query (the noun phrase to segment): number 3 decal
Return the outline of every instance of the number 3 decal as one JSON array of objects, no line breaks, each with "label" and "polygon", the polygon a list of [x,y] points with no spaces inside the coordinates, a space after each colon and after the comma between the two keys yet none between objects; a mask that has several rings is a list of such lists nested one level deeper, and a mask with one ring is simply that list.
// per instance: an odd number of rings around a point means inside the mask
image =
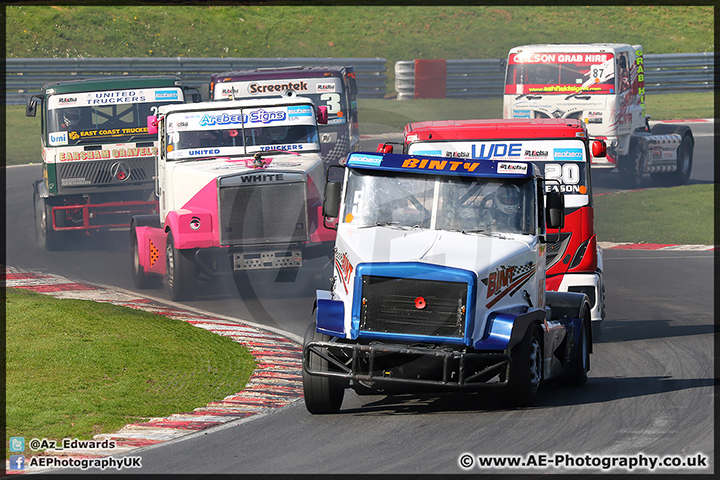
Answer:
[{"label": "number 3 decal", "polygon": [[325,93],[320,96],[320,99],[327,102],[328,112],[330,114],[336,114],[341,111],[340,94],[336,93]]}]

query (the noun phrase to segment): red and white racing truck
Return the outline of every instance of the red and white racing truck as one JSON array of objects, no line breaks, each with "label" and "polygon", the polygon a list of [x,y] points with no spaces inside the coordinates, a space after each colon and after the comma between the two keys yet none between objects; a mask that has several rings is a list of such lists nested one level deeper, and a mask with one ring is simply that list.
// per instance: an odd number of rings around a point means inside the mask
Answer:
[{"label": "red and white racing truck", "polygon": [[[545,186],[545,192],[558,191],[564,194],[565,206],[565,225],[561,231],[548,227],[547,260],[547,289],[552,291],[585,293],[589,299],[594,333],[599,338],[605,314],[602,250],[598,245],[595,231],[590,160],[591,154],[596,158],[602,158],[606,149],[602,141],[589,141],[585,125],[576,119],[539,119],[430,121],[407,124],[404,130],[404,150],[407,154],[452,157],[464,160],[492,160],[529,161],[535,164],[549,181]],[[380,145],[379,149],[389,151],[388,145]]]},{"label": "red and white racing truck", "polygon": [[201,275],[212,277],[246,270],[300,268],[305,260],[330,254],[336,231],[324,227],[321,190],[325,182],[316,122],[325,122],[327,117],[324,107],[315,108],[310,98],[294,97],[199,103],[161,107],[157,115],[148,117],[149,130],[157,132],[160,147],[157,159],[156,194],[159,198],[159,214],[134,216],[131,223],[132,271],[135,285],[139,288],[151,287],[155,278],[165,276],[171,298],[176,301],[194,299],[197,277]]},{"label": "red and white racing truck", "polygon": [[644,105],[645,95],[645,65],[641,46],[611,43],[593,44],[547,44],[519,46],[511,49],[507,58],[503,110],[503,118],[576,118],[586,123],[591,138],[606,140],[608,153],[605,158],[592,158],[592,167],[612,169],[617,167],[622,184],[631,188],[639,186],[643,175],[648,172],[656,184],[687,184],[691,174],[694,145],[694,138],[689,126],[658,123],[650,128]]}]

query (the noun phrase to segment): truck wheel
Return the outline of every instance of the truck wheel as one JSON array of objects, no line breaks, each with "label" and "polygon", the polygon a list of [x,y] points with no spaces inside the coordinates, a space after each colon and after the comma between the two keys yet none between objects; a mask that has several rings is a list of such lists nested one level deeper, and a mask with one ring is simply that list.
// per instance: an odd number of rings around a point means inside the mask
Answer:
[{"label": "truck wheel", "polygon": [[620,176],[620,183],[626,188],[634,189],[640,186],[647,164],[646,148],[640,142],[636,142],[631,148],[629,155],[619,157],[618,162],[618,169]]},{"label": "truck wheel", "polygon": [[588,327],[591,321],[589,312],[585,310],[581,327],[579,342],[575,347],[574,369],[569,379],[569,384],[573,386],[579,386],[584,385],[587,381],[587,373],[590,367],[590,355],[591,343]]},{"label": "truck wheel", "polygon": [[134,222],[131,228],[131,262],[133,282],[136,288],[141,289],[154,288],[158,285],[159,276],[146,274],[143,267],[140,263],[138,240]]},{"label": "truck wheel", "polygon": [[690,137],[686,135],[683,139],[677,150],[677,158],[676,162],[677,170],[672,172],[661,172],[650,174],[656,185],[662,186],[681,185],[687,184],[689,180],[692,168],[693,156],[693,143]]},{"label": "truck wheel", "polygon": [[47,204],[46,200],[40,197],[35,190],[34,199],[34,212],[35,220],[36,238],[40,247],[44,247],[48,251],[56,251],[60,249],[61,242],[60,237],[60,232],[53,231],[52,222],[52,205]]},{"label": "truck wheel", "polygon": [[176,248],[175,249],[172,232],[169,232],[167,237],[166,246],[166,276],[168,289],[170,296],[173,301],[193,300],[195,295],[196,283],[196,267],[193,261],[187,257],[187,252]]},{"label": "truck wheel", "polygon": [[540,329],[533,324],[528,329],[522,342],[515,346],[511,352],[511,359],[510,376],[506,396],[507,402],[514,406],[521,407],[533,406],[537,401],[539,388],[542,381],[542,335]]},{"label": "truck wheel", "polygon": [[678,149],[677,156],[677,171],[673,173],[673,182],[677,185],[683,185],[688,183],[692,169],[693,157],[693,143],[691,139],[688,135],[685,135]]},{"label": "truck wheel", "polygon": [[[333,414],[339,411],[343,401],[344,391],[345,388],[342,380],[335,378],[309,375],[303,367],[303,372],[302,376],[303,382],[304,399],[307,410],[312,414]],[[317,332],[313,321],[307,328],[304,339],[304,348],[310,341],[329,341],[331,337]],[[309,367],[314,370],[329,371],[328,361],[316,355],[310,355],[309,360]]]}]

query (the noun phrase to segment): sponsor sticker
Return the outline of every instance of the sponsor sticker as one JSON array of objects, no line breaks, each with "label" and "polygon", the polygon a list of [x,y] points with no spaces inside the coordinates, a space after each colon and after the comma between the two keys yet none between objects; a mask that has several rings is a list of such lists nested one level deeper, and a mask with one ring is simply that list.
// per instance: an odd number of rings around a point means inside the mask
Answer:
[{"label": "sponsor sticker", "polygon": [[578,148],[554,148],[554,156],[555,160],[581,160],[583,157],[583,150]]},{"label": "sponsor sticker", "polygon": [[168,101],[179,100],[179,94],[177,90],[159,90],[155,92],[155,99],[159,101]]},{"label": "sponsor sticker", "polygon": [[49,143],[51,146],[68,145],[68,132],[50,132],[49,135]]},{"label": "sponsor sticker", "polygon": [[331,83],[318,83],[317,86],[317,92],[320,93],[330,92],[334,92],[336,91],[335,84]]},{"label": "sponsor sticker", "polygon": [[383,158],[382,156],[368,155],[361,155],[353,154],[350,158],[354,163],[364,165],[370,165],[377,166],[381,164]]},{"label": "sponsor sticker", "polygon": [[522,174],[526,174],[528,169],[528,164],[524,163],[504,162],[499,162],[497,168],[497,172],[499,173]]},{"label": "sponsor sticker", "polygon": [[297,107],[288,107],[287,111],[289,117],[308,116],[312,116],[313,112],[311,107],[307,106],[299,106]]}]

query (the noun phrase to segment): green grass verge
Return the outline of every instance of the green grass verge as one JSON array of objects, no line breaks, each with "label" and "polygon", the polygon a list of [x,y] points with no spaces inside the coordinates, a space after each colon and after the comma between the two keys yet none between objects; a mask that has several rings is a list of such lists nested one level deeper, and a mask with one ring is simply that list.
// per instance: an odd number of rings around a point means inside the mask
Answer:
[{"label": "green grass verge", "polygon": [[512,47],[530,43],[583,43],[606,42],[643,44],[645,53],[705,52],[714,50],[714,10],[712,6],[559,5],[555,6],[451,5],[389,5],[385,2],[371,1],[359,6],[337,5],[333,2],[315,2],[305,5],[244,5],[150,6],[20,5],[6,7],[6,58],[91,57],[240,57],[249,58],[286,57],[385,58],[393,64],[398,60],[433,59],[503,58]]},{"label": "green grass verge", "polygon": [[126,424],[188,411],[242,390],[255,367],[255,361],[247,349],[230,339],[193,326],[183,321],[115,305],[82,300],[59,299],[20,289],[7,289],[6,298],[6,456],[9,436],[61,440],[65,438],[88,439],[99,433],[112,433]]},{"label": "green grass verge", "polygon": [[689,244],[714,245],[714,185],[691,185],[671,188],[660,188],[629,192],[617,192],[594,197],[595,213],[595,230],[599,241],[674,244]]}]

